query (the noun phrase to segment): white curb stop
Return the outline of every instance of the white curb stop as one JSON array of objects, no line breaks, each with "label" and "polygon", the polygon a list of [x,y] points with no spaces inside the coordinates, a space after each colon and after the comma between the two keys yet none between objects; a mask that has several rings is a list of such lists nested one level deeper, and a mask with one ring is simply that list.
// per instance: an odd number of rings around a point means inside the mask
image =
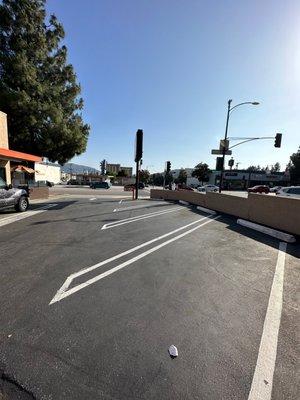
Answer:
[{"label": "white curb stop", "polygon": [[182,200],[179,200],[179,203],[185,205],[190,205],[190,203]]},{"label": "white curb stop", "polygon": [[295,243],[296,241],[295,237],[294,236],[277,230],[260,225],[246,220],[241,219],[237,219],[237,223],[248,228],[250,228],[258,231],[286,242],[291,243]]},{"label": "white curb stop", "polygon": [[212,210],[199,206],[195,207],[197,208],[197,210],[210,214],[214,215],[217,214],[216,211]]}]

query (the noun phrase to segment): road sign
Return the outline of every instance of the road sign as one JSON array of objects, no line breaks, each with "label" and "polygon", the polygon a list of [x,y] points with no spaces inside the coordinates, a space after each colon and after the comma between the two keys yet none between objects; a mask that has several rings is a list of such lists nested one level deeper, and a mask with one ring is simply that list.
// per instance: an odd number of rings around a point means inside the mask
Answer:
[{"label": "road sign", "polygon": [[[211,154],[214,155],[223,155],[223,150],[216,149],[212,149],[214,150],[211,150]],[[225,153],[225,155],[232,155],[232,151],[230,150],[226,150]]]},{"label": "road sign", "polygon": [[221,140],[220,141],[220,146],[219,144],[220,150],[223,150],[224,147],[227,151],[229,147],[229,140],[225,140],[223,139]]}]

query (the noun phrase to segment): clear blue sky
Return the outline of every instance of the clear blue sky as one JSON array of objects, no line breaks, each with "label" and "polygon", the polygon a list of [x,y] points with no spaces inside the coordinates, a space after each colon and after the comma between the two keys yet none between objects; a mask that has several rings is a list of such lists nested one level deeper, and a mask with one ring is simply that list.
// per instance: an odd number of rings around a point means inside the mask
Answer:
[{"label": "clear blue sky", "polygon": [[206,162],[214,169],[216,159],[210,155],[210,149],[218,147],[218,141],[224,134],[227,101],[230,97],[236,102],[255,100],[262,102],[260,106],[245,106],[238,109],[231,116],[229,136],[258,136],[273,135],[277,132],[283,132],[282,149],[275,149],[272,141],[260,141],[238,147],[233,154],[242,169],[251,164],[269,165],[279,161],[284,168],[291,153],[296,151],[300,143],[300,4],[298,0],[238,0],[74,0],[48,0],[48,11],[55,14],[63,24],[66,32],[65,41],[69,51],[69,61],[73,64],[82,88],[82,95],[85,101],[84,118],[92,126],[86,153],[71,161],[97,167],[102,158],[128,166],[133,165],[134,134],[139,127],[144,130],[144,167],[149,167],[152,172],[162,170],[166,160],[171,160],[172,168],[191,167],[201,161]]}]

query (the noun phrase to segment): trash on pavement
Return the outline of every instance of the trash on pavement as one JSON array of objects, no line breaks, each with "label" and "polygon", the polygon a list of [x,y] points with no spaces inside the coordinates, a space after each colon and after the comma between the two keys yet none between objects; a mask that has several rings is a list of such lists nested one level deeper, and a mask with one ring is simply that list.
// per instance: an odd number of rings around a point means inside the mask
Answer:
[{"label": "trash on pavement", "polygon": [[176,347],[177,346],[171,345],[169,348],[169,353],[171,357],[177,357],[178,355],[178,351]]}]

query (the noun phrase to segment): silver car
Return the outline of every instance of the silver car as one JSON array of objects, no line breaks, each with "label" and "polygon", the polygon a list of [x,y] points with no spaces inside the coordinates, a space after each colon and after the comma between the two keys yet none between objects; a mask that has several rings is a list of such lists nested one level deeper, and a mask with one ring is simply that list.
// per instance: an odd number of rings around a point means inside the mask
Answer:
[{"label": "silver car", "polygon": [[282,188],[278,191],[275,193],[279,196],[291,197],[300,198],[300,186],[289,186],[291,187],[286,187]]},{"label": "silver car", "polygon": [[7,185],[5,181],[0,177],[0,210],[5,208],[14,207],[16,211],[21,212],[23,212],[27,210],[29,205],[28,194],[25,189],[12,188],[12,186],[11,185]]}]

